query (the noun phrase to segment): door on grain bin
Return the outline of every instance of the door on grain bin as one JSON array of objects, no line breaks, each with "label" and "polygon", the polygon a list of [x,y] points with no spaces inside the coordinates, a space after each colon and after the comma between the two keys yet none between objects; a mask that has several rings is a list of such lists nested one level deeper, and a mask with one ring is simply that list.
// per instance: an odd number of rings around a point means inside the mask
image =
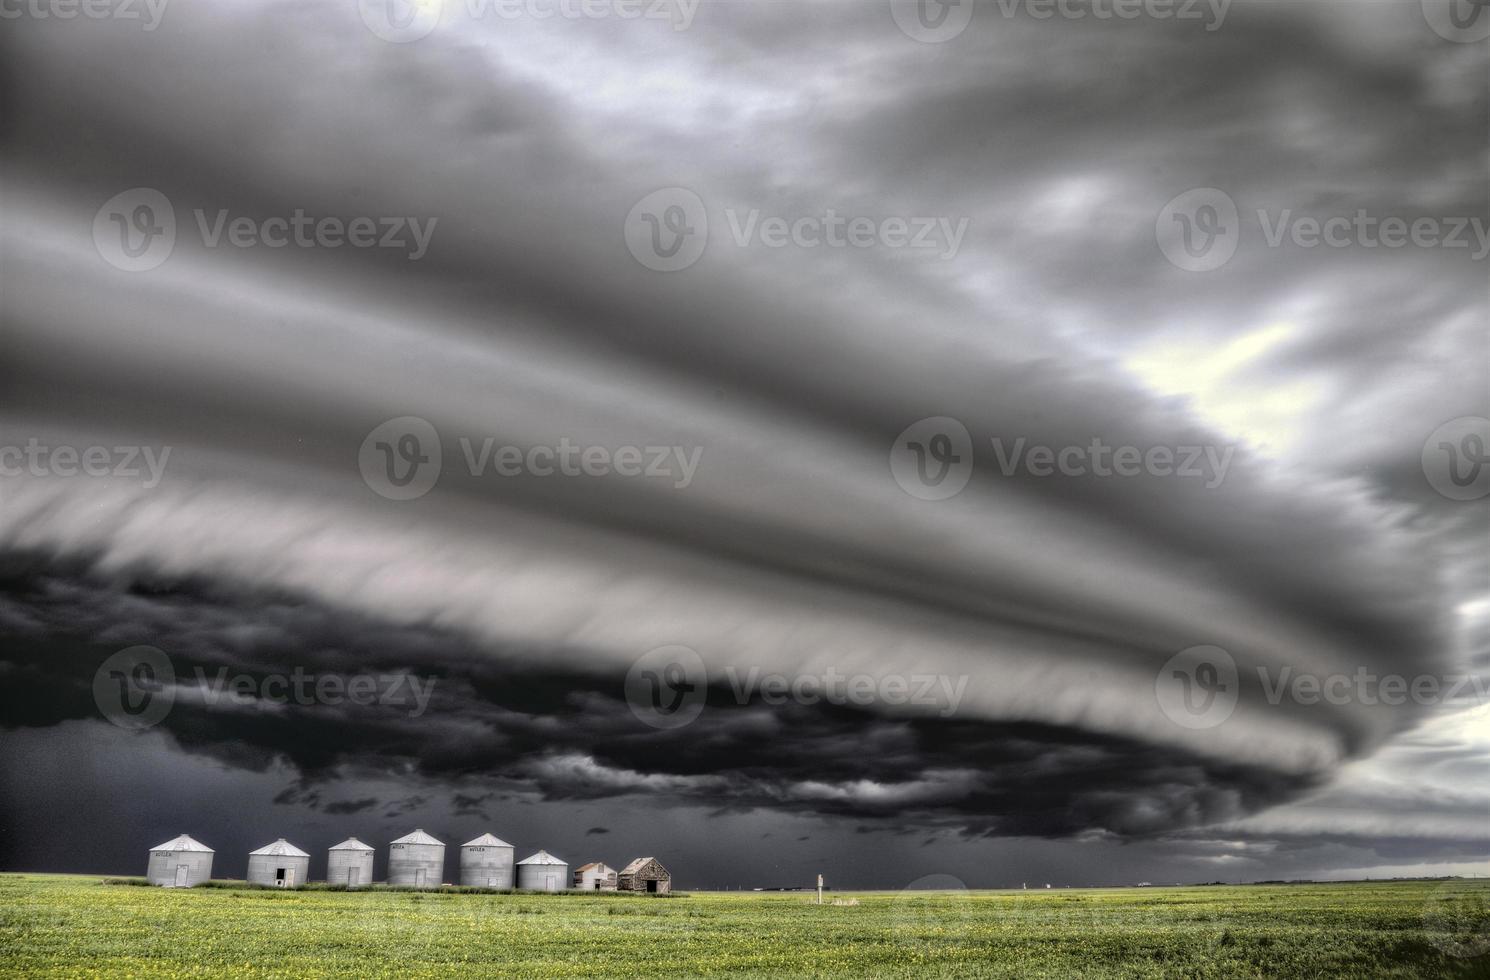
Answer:
[{"label": "door on grain bin", "polygon": [[348,869],[348,886],[354,886],[358,884],[360,868],[353,867]]},{"label": "door on grain bin", "polygon": [[556,878],[552,875],[547,875],[545,878],[545,891],[552,892],[557,890],[556,885]]},{"label": "door on grain bin", "polygon": [[415,871],[415,886],[422,886],[425,882],[425,869],[420,868]]},{"label": "door on grain bin", "polygon": [[185,864],[179,864],[176,869],[174,885],[177,887],[186,887],[189,883],[189,866]]}]

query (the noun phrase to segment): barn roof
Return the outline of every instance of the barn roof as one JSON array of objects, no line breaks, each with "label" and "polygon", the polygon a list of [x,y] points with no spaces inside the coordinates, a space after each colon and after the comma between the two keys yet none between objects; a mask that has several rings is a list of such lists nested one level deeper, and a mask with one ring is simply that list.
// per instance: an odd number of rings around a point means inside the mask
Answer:
[{"label": "barn roof", "polygon": [[437,840],[420,829],[417,829],[412,832],[391,842],[394,844],[412,844],[439,845],[443,846],[443,842]]},{"label": "barn roof", "polygon": [[194,852],[215,853],[211,848],[204,845],[184,833],[176,838],[150,849],[154,851],[171,851],[175,852],[186,851]]},{"label": "barn roof", "polygon": [[629,863],[619,874],[633,874],[639,871],[649,862],[654,862],[656,858],[648,856],[638,858]]},{"label": "barn roof", "polygon": [[583,865],[575,870],[579,873],[595,869],[602,869],[606,872],[614,871],[602,862],[594,862]]},{"label": "barn roof", "polygon": [[250,852],[250,856],[280,856],[309,857],[308,853],[289,843],[285,839],[281,838],[270,844]]},{"label": "barn roof", "polygon": [[349,837],[347,840],[331,847],[329,850],[365,850],[370,851],[375,849],[371,846],[366,844],[354,837]]},{"label": "barn roof", "polygon": [[486,833],[465,843],[462,847],[485,846],[513,847],[513,846],[489,833]]},{"label": "barn roof", "polygon": [[540,851],[523,860],[516,862],[520,865],[564,865],[567,863],[562,859],[554,856],[543,850]]}]

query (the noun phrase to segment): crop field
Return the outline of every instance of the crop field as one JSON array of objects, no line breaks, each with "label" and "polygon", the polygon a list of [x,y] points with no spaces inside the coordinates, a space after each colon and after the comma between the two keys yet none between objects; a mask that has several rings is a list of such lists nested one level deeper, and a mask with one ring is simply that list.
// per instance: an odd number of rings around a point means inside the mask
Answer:
[{"label": "crop field", "polygon": [[830,893],[823,906],[801,893],[694,893],[665,899],[609,895],[468,894],[445,892],[145,888],[80,876],[4,875],[0,877],[0,976],[135,977],[447,977],[465,974],[529,977],[659,976],[814,977],[1490,977],[1490,881],[1031,891]]}]

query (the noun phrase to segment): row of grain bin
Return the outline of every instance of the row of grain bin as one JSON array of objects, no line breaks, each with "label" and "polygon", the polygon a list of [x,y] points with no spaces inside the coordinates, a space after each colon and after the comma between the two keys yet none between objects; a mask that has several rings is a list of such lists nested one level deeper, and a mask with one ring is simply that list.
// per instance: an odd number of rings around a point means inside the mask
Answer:
[{"label": "row of grain bin", "polygon": [[[515,848],[488,832],[461,846],[460,883],[466,886],[500,889],[521,888],[557,892],[570,886],[567,863],[542,850],[522,862],[515,862]],[[389,844],[388,885],[431,888],[444,882],[445,844],[419,829]],[[152,885],[188,887],[210,879],[214,851],[185,834],[151,849],[146,876]],[[309,854],[282,838],[249,854],[248,879],[249,883],[290,888],[309,881]],[[353,837],[328,849],[327,882],[353,888],[373,883],[374,848]]]}]

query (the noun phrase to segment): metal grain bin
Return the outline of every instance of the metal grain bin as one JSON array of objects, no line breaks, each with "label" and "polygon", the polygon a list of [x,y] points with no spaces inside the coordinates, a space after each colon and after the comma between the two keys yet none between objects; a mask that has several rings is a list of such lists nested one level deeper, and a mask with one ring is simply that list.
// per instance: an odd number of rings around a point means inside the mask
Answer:
[{"label": "metal grain bin", "polygon": [[188,887],[210,880],[214,851],[187,835],[183,835],[150,849],[147,876],[149,884],[170,887]]},{"label": "metal grain bin", "polygon": [[462,845],[460,859],[460,885],[467,886],[506,889],[512,888],[514,884],[514,868],[515,852],[514,847],[491,834],[486,833]]},{"label": "metal grain bin", "polygon": [[541,850],[535,854],[517,863],[517,888],[522,889],[552,892],[567,889],[570,883],[570,877],[567,863],[545,851]]},{"label": "metal grain bin", "polygon": [[293,887],[305,884],[309,876],[309,854],[282,838],[270,844],[251,852],[249,856],[247,877],[248,883],[280,887]]},{"label": "metal grain bin", "polygon": [[327,883],[353,888],[365,886],[372,883],[374,871],[374,848],[353,837],[328,849]]},{"label": "metal grain bin", "polygon": [[445,845],[421,830],[417,830],[391,843],[389,855],[388,884],[398,886],[433,887],[441,885],[443,878]]}]

